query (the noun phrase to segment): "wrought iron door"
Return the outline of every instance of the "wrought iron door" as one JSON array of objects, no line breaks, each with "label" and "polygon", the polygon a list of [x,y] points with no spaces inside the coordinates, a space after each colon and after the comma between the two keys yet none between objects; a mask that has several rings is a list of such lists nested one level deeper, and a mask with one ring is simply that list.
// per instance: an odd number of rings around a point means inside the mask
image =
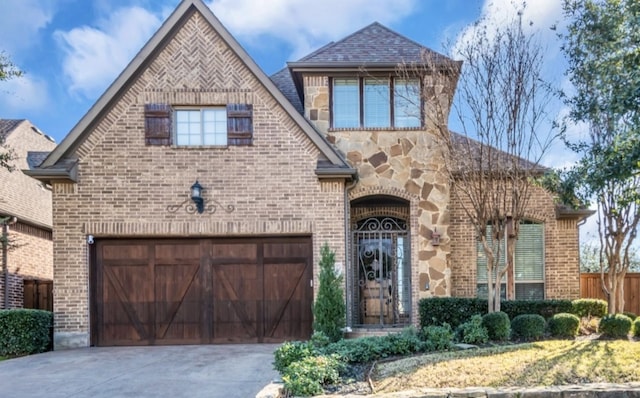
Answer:
[{"label": "wrought iron door", "polygon": [[351,273],[353,298],[352,303],[352,313],[354,325],[363,326],[396,326],[409,324],[411,311],[410,262],[409,232],[405,221],[391,217],[372,217],[360,221],[353,227],[353,268]]}]

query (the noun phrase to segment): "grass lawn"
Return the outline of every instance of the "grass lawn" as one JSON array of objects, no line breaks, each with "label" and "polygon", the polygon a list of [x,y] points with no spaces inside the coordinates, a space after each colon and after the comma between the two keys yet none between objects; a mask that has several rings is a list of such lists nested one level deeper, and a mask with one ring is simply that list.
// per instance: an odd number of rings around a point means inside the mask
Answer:
[{"label": "grass lawn", "polygon": [[640,357],[640,342],[617,340],[604,341],[596,340],[550,340],[539,342],[424,355],[378,364],[374,370],[372,377],[376,392],[387,392],[423,388],[506,387],[510,386],[525,387],[604,382],[619,383],[640,381],[640,367],[637,362]]}]

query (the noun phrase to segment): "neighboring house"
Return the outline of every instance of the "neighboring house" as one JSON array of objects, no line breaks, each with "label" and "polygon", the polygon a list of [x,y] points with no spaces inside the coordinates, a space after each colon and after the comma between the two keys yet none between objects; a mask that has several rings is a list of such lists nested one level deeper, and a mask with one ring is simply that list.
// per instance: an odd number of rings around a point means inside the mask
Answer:
[{"label": "neighboring house", "polygon": [[0,135],[4,140],[4,149],[13,151],[12,171],[0,167],[0,220],[5,220],[1,225],[8,238],[8,245],[2,246],[2,259],[6,258],[6,264],[2,261],[2,273],[0,279],[0,308],[22,308],[24,303],[24,281],[53,281],[53,256],[51,191],[45,187],[43,183],[25,174],[22,170],[34,168],[56,145],[53,139],[41,132],[27,120],[16,120],[0,119]]},{"label": "neighboring house", "polygon": [[[449,69],[461,65],[375,23],[294,63],[268,78],[201,0],[183,0],[165,23],[64,140],[31,175],[53,186],[56,282],[54,347],[244,342],[276,342],[311,336],[313,295],[318,282],[320,247],[326,243],[336,252],[336,268],[345,275],[349,327],[358,328],[396,327],[418,323],[418,300],[425,297],[451,295],[476,296],[478,289],[476,242],[455,203],[449,202],[450,191],[435,138],[435,127],[446,126],[446,121],[426,118],[421,105],[393,93],[398,89],[420,89],[432,82],[394,77],[397,63],[416,61],[425,50]],[[578,297],[577,217],[558,220],[552,197],[540,191],[530,220],[544,226],[544,248],[542,289],[545,297]],[[441,94],[450,100],[453,89]],[[561,287],[553,278],[564,278]]]}]

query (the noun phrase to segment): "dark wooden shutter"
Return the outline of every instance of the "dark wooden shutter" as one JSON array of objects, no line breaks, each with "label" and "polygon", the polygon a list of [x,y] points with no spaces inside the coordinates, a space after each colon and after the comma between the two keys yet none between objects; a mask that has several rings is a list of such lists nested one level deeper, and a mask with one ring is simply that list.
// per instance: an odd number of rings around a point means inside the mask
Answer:
[{"label": "dark wooden shutter", "polygon": [[171,145],[171,106],[168,104],[145,104],[145,145]]},{"label": "dark wooden shutter", "polygon": [[253,126],[252,113],[253,109],[252,104],[227,104],[227,111],[228,135],[228,145],[252,145],[253,139]]}]

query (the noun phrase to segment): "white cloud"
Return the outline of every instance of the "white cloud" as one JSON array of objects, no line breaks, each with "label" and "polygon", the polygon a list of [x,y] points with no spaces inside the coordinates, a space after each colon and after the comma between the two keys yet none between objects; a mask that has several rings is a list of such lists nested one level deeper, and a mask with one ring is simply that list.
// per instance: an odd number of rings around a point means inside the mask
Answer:
[{"label": "white cloud", "polygon": [[43,110],[49,103],[49,99],[46,82],[40,78],[30,75],[24,75],[24,76],[3,82],[0,92],[0,108],[6,114],[23,114],[35,111]]},{"label": "white cloud", "polygon": [[56,36],[65,54],[65,58],[63,62],[63,70],[65,77],[69,82],[69,90],[74,93],[79,93],[87,97],[93,97],[100,94],[126,66],[140,49],[152,35],[161,23],[159,18],[143,8],[136,7],[118,9],[106,19],[99,22],[98,27],[82,26],[67,32],[57,31]]},{"label": "white cloud", "polygon": [[37,33],[46,27],[52,20],[54,13],[54,2],[51,0],[6,0],[2,2],[2,11],[0,14],[0,48],[12,55],[25,48],[32,46],[36,40]]},{"label": "white cloud", "polygon": [[364,26],[374,21],[384,24],[391,24],[411,14],[416,4],[416,0],[329,0],[313,2],[306,0],[273,0],[267,1],[245,0],[218,0],[208,4],[214,13],[233,34],[251,40],[257,40],[264,35],[274,36],[290,44],[293,49],[293,59],[297,59],[331,40],[339,39],[353,32],[353,26]]},{"label": "white cloud", "polygon": [[489,35],[496,30],[494,28],[504,27],[512,21],[518,18],[520,12],[524,29],[530,33],[539,32],[539,37],[543,45],[548,46],[547,50],[555,55],[559,49],[556,35],[556,31],[551,29],[551,27],[556,27],[562,19],[562,2],[557,0],[536,0],[534,4],[529,4],[523,7],[521,1],[511,0],[485,0],[481,13],[481,20],[483,23],[479,25],[470,25],[461,31],[452,47],[452,54],[455,54],[462,44],[471,38],[477,30],[485,26],[489,27],[488,32]]}]

